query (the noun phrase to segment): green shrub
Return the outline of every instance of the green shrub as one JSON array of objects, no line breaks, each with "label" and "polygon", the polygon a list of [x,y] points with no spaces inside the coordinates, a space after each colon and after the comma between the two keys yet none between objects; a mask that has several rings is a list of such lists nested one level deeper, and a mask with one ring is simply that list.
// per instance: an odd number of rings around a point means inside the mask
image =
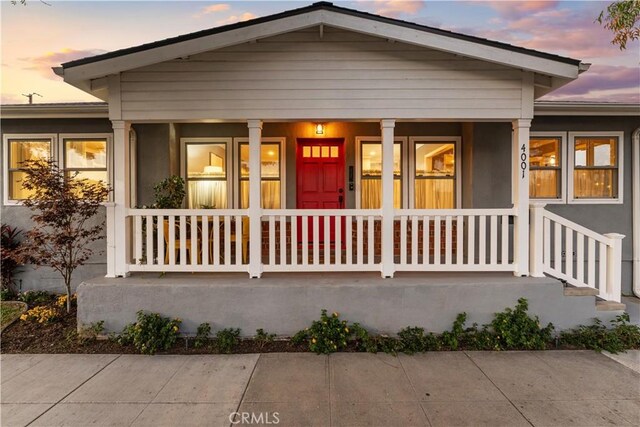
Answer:
[{"label": "green shrub", "polygon": [[446,331],[442,333],[441,338],[442,345],[452,350],[457,350],[460,344],[460,340],[462,339],[465,332],[464,326],[466,321],[467,314],[464,312],[458,314],[452,326],[451,331]]},{"label": "green shrub", "polygon": [[260,349],[263,349],[267,344],[271,343],[275,340],[276,336],[276,334],[270,334],[264,331],[265,330],[261,328],[256,330],[256,334],[254,338],[255,343],[257,344]]},{"label": "green shrub", "polygon": [[133,344],[137,351],[143,354],[154,354],[161,349],[165,351],[175,344],[179,334],[180,319],[172,319],[163,317],[157,313],[146,313],[142,311],[137,311],[137,322],[125,326],[117,341],[122,345]]},{"label": "green shrub", "polygon": [[545,328],[541,327],[540,322],[537,316],[531,317],[527,314],[528,306],[528,301],[524,298],[520,298],[514,309],[506,308],[502,313],[496,313],[494,319],[490,325],[495,336],[495,348],[502,350],[542,350],[546,348],[551,339],[554,328],[550,322]]},{"label": "green shrub", "polygon": [[418,327],[406,327],[398,332],[399,341],[403,352],[407,354],[413,354],[417,352],[421,352],[425,351],[426,347],[426,341],[425,332],[424,328]]},{"label": "green shrub", "polygon": [[182,177],[174,175],[161,181],[154,186],[154,194],[155,202],[154,207],[158,209],[178,209],[182,208],[182,204],[185,196],[185,182]]},{"label": "green shrub", "polygon": [[347,347],[347,342],[351,335],[347,322],[340,320],[338,313],[334,312],[331,316],[327,316],[327,309],[321,310],[321,316],[320,320],[314,321],[311,327],[299,332],[293,337],[292,341],[297,344],[307,341],[309,350],[319,354],[329,354],[340,350]]},{"label": "green shrub", "polygon": [[15,300],[17,295],[12,289],[8,288],[4,288],[0,289],[0,301],[11,301]]},{"label": "green shrub", "polygon": [[218,331],[216,335],[216,343],[218,350],[222,353],[231,353],[238,343],[241,330],[239,329],[228,328]]},{"label": "green shrub", "polygon": [[18,299],[23,302],[24,302],[30,306],[37,304],[41,304],[50,302],[54,299],[55,295],[47,291],[41,290],[29,290],[19,294]]},{"label": "green shrub", "polygon": [[200,348],[206,346],[209,342],[211,331],[211,327],[209,323],[203,323],[198,326],[196,333],[196,336],[194,342],[194,348]]},{"label": "green shrub", "polygon": [[630,319],[628,313],[624,313],[611,320],[611,328],[607,328],[600,319],[594,319],[594,324],[587,326],[582,325],[575,329],[560,333],[560,342],[571,346],[599,351],[605,350],[614,353],[622,352],[631,349],[635,349],[640,347],[640,327],[629,323]]}]

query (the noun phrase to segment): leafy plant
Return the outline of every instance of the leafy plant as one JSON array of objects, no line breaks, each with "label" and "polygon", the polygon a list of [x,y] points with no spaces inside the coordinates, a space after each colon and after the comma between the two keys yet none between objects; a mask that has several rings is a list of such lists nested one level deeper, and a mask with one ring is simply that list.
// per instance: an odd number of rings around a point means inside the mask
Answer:
[{"label": "leafy plant", "polygon": [[351,332],[355,338],[356,348],[361,351],[365,351],[371,353],[377,353],[378,349],[378,341],[377,337],[370,335],[368,331],[358,323],[351,324]]},{"label": "leafy plant", "polygon": [[17,294],[15,286],[15,277],[18,272],[21,264],[18,260],[18,252],[21,245],[19,237],[22,232],[18,228],[12,227],[6,224],[1,224],[0,255],[0,268],[2,296],[2,300],[9,299]]},{"label": "leafy plant", "polygon": [[36,304],[40,304],[49,302],[56,296],[48,291],[40,290],[29,290],[20,294],[18,297],[20,301],[24,302],[30,306]]},{"label": "leafy plant", "polygon": [[155,208],[160,209],[181,209],[185,195],[185,182],[182,177],[174,175],[163,180],[154,186]]},{"label": "leafy plant", "polygon": [[426,341],[425,332],[424,328],[418,327],[406,327],[398,332],[399,341],[403,352],[407,354],[413,354],[417,352],[425,351],[426,347]]},{"label": "leafy plant", "polygon": [[101,320],[97,322],[89,324],[89,325],[81,327],[78,333],[78,337],[81,343],[83,344],[94,341],[103,333],[104,329],[104,324],[105,322]]},{"label": "leafy plant", "polygon": [[157,313],[146,313],[142,311],[137,311],[137,322],[125,326],[117,341],[122,345],[133,344],[137,351],[143,354],[154,354],[160,350],[167,350],[174,345],[177,340],[179,333],[179,326],[181,323],[181,319],[172,319],[163,317]]},{"label": "leafy plant", "polygon": [[18,295],[10,289],[1,288],[3,289],[0,289],[0,301],[10,301],[16,299],[16,295]]},{"label": "leafy plant", "polygon": [[554,327],[550,322],[546,327],[541,327],[538,316],[530,317],[527,312],[528,308],[528,301],[524,298],[519,298],[515,309],[507,308],[502,313],[496,313],[494,319],[490,325],[495,335],[495,345],[496,349],[507,350],[513,349],[526,350],[541,350],[545,349],[551,340]]},{"label": "leafy plant", "polygon": [[446,331],[442,333],[441,338],[442,344],[446,347],[452,350],[457,350],[460,344],[460,340],[461,340],[465,331],[464,327],[466,320],[467,316],[466,312],[458,313],[450,331]]},{"label": "leafy plant", "polygon": [[200,348],[205,346],[209,343],[211,332],[211,327],[209,323],[202,323],[197,327],[196,336],[194,342],[194,348]]},{"label": "leafy plant", "polygon": [[341,321],[337,312],[335,312],[330,316],[327,315],[327,309],[321,310],[321,316],[320,320],[314,321],[311,327],[299,332],[294,338],[294,342],[302,343],[306,341],[310,350],[319,354],[327,354],[335,352],[346,347],[349,338],[351,334],[348,326],[347,321]]},{"label": "leafy plant", "polygon": [[25,264],[29,263],[39,266],[48,266],[62,274],[67,294],[67,313],[71,308],[71,283],[73,272],[88,261],[94,253],[92,243],[104,237],[104,221],[92,221],[111,190],[103,183],[78,178],[78,172],[70,174],[60,169],[54,160],[28,160],[19,164],[26,175],[22,183],[23,188],[29,191],[30,195],[22,204],[34,211],[31,217],[34,224],[32,228],[24,233],[25,238],[15,256],[16,261]]},{"label": "leafy plant", "polygon": [[569,331],[565,331],[560,334],[560,342],[571,346],[599,351],[605,350],[614,353],[622,352],[631,349],[636,349],[640,347],[640,327],[629,323],[630,321],[628,313],[624,313],[611,320],[611,328],[607,328],[600,319],[594,319],[594,324],[586,326],[582,325],[575,329]]},{"label": "leafy plant", "polygon": [[255,343],[257,344],[260,349],[263,349],[266,345],[271,343],[275,340],[276,336],[276,334],[270,334],[264,331],[265,330],[261,328],[256,330],[256,334],[254,338]]},{"label": "leafy plant", "polygon": [[627,42],[637,40],[640,36],[640,0],[622,0],[610,3],[606,10],[606,16],[603,10],[596,19],[596,22],[603,24],[605,28],[611,31],[615,35],[611,43],[619,46],[620,50],[626,49]]},{"label": "leafy plant", "polygon": [[216,343],[218,350],[222,353],[231,353],[238,343],[241,330],[239,329],[228,328],[218,331],[216,335]]},{"label": "leafy plant", "polygon": [[24,321],[35,321],[42,324],[45,323],[53,323],[61,318],[61,314],[59,310],[55,307],[39,305],[32,308],[20,316],[20,319]]}]

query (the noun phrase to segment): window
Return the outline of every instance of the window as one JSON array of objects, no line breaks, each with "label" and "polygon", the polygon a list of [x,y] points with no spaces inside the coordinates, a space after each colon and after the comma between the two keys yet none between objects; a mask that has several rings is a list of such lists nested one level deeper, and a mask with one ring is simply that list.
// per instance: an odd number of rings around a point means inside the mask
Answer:
[{"label": "window", "polygon": [[[280,209],[282,206],[282,186],[281,181],[282,151],[284,147],[283,138],[263,138],[261,146],[261,200],[262,208],[267,209]],[[246,209],[249,205],[249,145],[245,138],[239,142],[239,208]]]},{"label": "window", "polygon": [[416,138],[413,142],[414,166],[414,206],[418,209],[448,209],[455,208],[457,203],[457,163],[456,142],[459,138]]},{"label": "window", "polygon": [[225,209],[228,205],[228,146],[231,139],[219,138],[183,138],[185,162],[184,166],[187,186],[187,203],[189,209]]},{"label": "window", "polygon": [[572,184],[571,188],[572,192],[571,197],[571,202],[590,201],[594,200],[622,202],[622,152],[620,146],[623,139],[622,133],[610,132],[601,132],[597,133],[570,133],[572,170],[571,172]]},{"label": "window", "polygon": [[565,183],[563,170],[565,139],[563,133],[532,132],[530,140],[530,179],[529,190],[530,198],[535,199],[539,199],[564,201]]},{"label": "window", "polygon": [[[382,166],[382,146],[380,138],[364,138],[358,139],[360,143],[360,208],[365,209],[379,209],[381,206],[381,200],[382,184],[381,180]],[[402,141],[395,140],[393,150],[394,178],[394,185],[393,196],[394,208],[398,209],[402,208]]]},{"label": "window", "polygon": [[5,199],[5,203],[12,201],[18,201],[23,200],[29,197],[30,193],[22,187],[22,182],[27,174],[21,169],[21,163],[28,160],[45,160],[53,157],[52,149],[54,140],[56,139],[55,135],[5,135],[4,141],[5,151],[5,185],[4,189]]},{"label": "window", "polygon": [[108,166],[108,137],[102,137],[95,138],[89,137],[64,137],[63,135],[62,139],[64,158],[64,168],[68,176],[77,173],[78,179],[86,179],[92,182],[101,182],[105,184],[109,183],[107,164]]}]

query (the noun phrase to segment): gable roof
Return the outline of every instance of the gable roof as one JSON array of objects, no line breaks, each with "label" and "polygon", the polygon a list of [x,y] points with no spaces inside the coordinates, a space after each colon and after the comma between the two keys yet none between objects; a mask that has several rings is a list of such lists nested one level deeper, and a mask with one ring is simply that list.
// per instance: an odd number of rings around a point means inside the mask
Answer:
[{"label": "gable roof", "polygon": [[549,86],[556,87],[576,78],[586,68],[579,60],[560,56],[458,33],[333,5],[328,2],[320,2],[307,6],[244,22],[209,29],[64,63],[61,68],[55,70],[57,74],[62,75],[66,81],[87,91],[91,91],[90,80],[148,65],[260,39],[306,28],[324,25],[434,49],[530,71],[561,80]]}]

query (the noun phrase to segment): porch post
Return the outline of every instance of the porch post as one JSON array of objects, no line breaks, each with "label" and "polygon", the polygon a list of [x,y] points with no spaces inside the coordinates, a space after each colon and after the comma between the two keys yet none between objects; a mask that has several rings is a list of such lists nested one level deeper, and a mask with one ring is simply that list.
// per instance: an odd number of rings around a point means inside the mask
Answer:
[{"label": "porch post", "polygon": [[529,235],[530,245],[530,275],[533,277],[544,277],[544,262],[543,258],[544,254],[544,250],[543,246],[544,240],[544,231],[543,227],[545,203],[533,203],[530,208],[530,231]]},{"label": "porch post", "polygon": [[127,216],[130,203],[130,123],[122,120],[113,120],[112,125],[114,134],[113,143],[114,170],[113,175],[113,208],[107,207],[107,215],[111,214],[113,218],[107,218],[108,247],[107,253],[108,275],[112,274],[116,277],[125,277],[129,275],[128,261],[130,257],[130,246],[131,228]]},{"label": "porch post", "polygon": [[527,119],[519,119],[512,122],[513,129],[512,138],[512,197],[516,215],[514,227],[514,254],[515,270],[514,274],[517,276],[527,276],[529,273],[529,133],[531,120]]},{"label": "porch post", "polygon": [[394,187],[394,177],[393,173],[394,167],[393,158],[394,134],[395,120],[389,119],[381,120],[382,158],[382,193],[381,208],[382,218],[381,241],[381,274],[383,278],[392,278],[395,272],[394,257]]},{"label": "porch post", "polygon": [[262,212],[261,199],[261,158],[260,160],[261,145],[262,121],[258,120],[248,120],[247,123],[249,130],[249,206],[248,210],[250,229],[249,252],[249,262],[248,271],[251,278],[260,278],[262,273],[262,235],[261,216]]}]

